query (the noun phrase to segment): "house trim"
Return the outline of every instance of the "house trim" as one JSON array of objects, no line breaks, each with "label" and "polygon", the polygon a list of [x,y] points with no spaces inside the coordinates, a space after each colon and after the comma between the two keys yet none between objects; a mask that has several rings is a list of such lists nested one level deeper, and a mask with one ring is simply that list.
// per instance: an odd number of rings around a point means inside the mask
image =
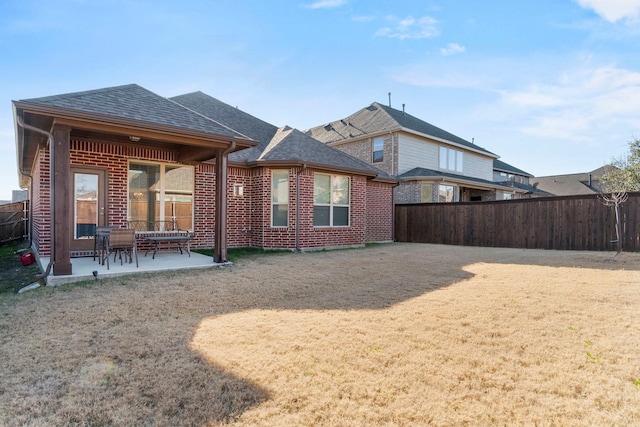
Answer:
[{"label": "house trim", "polygon": [[460,149],[493,158],[498,160],[499,156],[486,150],[475,149],[466,145],[460,144],[452,141],[416,131],[405,127],[400,127],[389,130],[361,135],[337,141],[329,142],[328,145],[333,146],[337,146],[369,138],[372,139],[376,137],[399,132],[403,132],[425,138],[431,139],[440,143],[443,143],[460,148]]}]

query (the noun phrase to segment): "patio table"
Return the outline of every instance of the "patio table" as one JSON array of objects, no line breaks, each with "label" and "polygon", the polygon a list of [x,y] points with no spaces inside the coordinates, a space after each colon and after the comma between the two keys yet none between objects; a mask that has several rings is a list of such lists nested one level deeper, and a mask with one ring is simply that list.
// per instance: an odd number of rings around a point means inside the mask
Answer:
[{"label": "patio table", "polygon": [[[185,234],[167,235],[162,236],[160,235],[154,235],[146,236],[145,239],[153,244],[153,252],[152,259],[155,259],[155,255],[159,248],[159,244],[162,243],[176,244],[181,255],[184,249],[188,254],[190,258],[190,243],[192,236],[188,233]],[[146,258],[146,256],[149,251],[144,254]]]}]

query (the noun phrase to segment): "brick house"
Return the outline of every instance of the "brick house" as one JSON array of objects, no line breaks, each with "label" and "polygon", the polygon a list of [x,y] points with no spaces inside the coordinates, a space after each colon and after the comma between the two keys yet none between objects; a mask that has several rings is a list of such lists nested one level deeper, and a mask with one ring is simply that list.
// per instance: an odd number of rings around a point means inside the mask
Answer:
[{"label": "brick house", "polygon": [[132,220],[175,220],[180,227],[194,232],[192,247],[214,247],[214,262],[225,262],[227,246],[249,246],[267,248],[309,249],[360,246],[373,241],[388,241],[393,239],[392,197],[395,180],[376,168],[319,142],[292,128],[277,128],[199,92],[170,99],[164,98],[136,84],[18,101],[13,101],[20,186],[29,190],[31,202],[31,230],[33,251],[42,256],[50,256],[54,275],[72,274],[72,257],[92,255],[93,249],[93,232],[96,226],[109,225],[124,227]]},{"label": "brick house", "polygon": [[[499,172],[494,179],[494,165],[499,156],[479,146],[407,113],[378,103],[373,103],[348,117],[309,129],[304,133],[379,168],[400,180],[394,195],[396,203],[419,203],[497,200],[526,197],[535,189],[529,185],[514,185],[512,181],[502,178]],[[500,167],[512,167],[500,161]],[[530,175],[518,169],[528,179]]]}]

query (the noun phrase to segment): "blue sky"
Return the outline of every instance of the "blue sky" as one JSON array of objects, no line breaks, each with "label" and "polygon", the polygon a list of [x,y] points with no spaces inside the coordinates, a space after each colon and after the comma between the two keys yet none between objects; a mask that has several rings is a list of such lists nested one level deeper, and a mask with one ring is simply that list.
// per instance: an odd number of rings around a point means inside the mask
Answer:
[{"label": "blue sky", "polygon": [[537,176],[591,171],[625,154],[629,142],[640,135],[640,0],[393,0],[212,0],[208,1],[0,0],[0,168],[4,171],[0,185],[0,199],[10,199],[12,190],[18,188],[13,117],[9,101],[135,83],[166,97],[200,90],[277,126],[289,125],[302,130],[344,117],[376,101],[394,106],[444,129],[500,155],[502,160]]}]

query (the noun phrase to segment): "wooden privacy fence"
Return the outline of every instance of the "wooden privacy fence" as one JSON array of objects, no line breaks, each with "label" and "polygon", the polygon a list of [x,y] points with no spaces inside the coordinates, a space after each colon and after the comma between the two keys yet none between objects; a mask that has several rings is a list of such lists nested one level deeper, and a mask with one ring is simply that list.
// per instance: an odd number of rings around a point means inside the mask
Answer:
[{"label": "wooden privacy fence", "polygon": [[[605,206],[599,195],[586,195],[485,202],[410,204],[395,206],[395,237],[397,241],[475,246],[541,249],[610,251],[616,249],[615,213],[613,207]],[[622,251],[640,251],[640,193],[630,193],[627,202],[621,206],[621,217],[623,226],[622,239]]]},{"label": "wooden privacy fence", "polygon": [[22,201],[9,204],[0,205],[0,243],[4,243],[10,241],[27,237],[28,223],[28,201]]}]

